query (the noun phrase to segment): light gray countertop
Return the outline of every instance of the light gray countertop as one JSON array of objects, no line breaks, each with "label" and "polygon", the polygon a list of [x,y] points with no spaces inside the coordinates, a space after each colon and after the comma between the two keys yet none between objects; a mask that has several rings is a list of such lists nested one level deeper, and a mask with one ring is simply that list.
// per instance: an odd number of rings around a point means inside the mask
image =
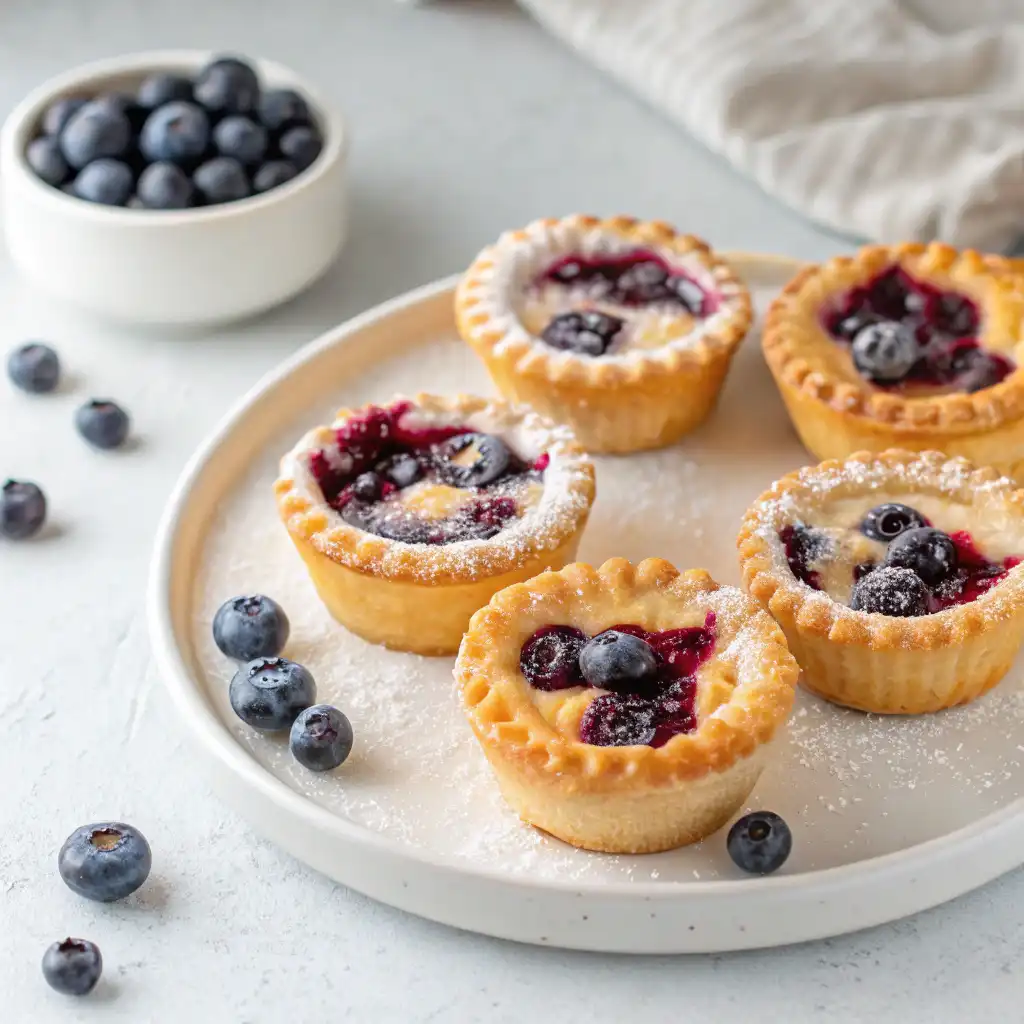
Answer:
[{"label": "light gray countertop", "polygon": [[[229,404],[276,362],[327,327],[396,293],[459,269],[497,232],[539,216],[580,210],[664,218],[707,237],[717,246],[821,258],[847,245],[794,218],[673,127],[544,36],[508,3],[456,0],[419,9],[382,0],[163,0],[21,0],[0,12],[0,109],[7,110],[33,85],[74,63],[137,49],[204,46],[272,57],[304,71],[347,110],[353,134],[354,218],[350,245],[338,268],[302,298],[256,322],[192,340],[150,336],[93,323],[28,290],[0,257],[0,350],[31,336],[52,339],[73,371],[73,392],[33,402],[0,385],[0,475],[40,479],[52,499],[54,527],[41,543],[0,546],[0,809],[0,1020],[5,1022],[320,1021],[716,1021],[956,1022],[1021,1019],[1024,875],[1019,872],[944,908],[871,932],[796,948],[728,956],[630,959],[527,948],[458,932],[407,916],[326,881],[264,842],[207,793],[150,663],[143,603],[149,548],[166,495],[188,455]],[[55,851],[75,825],[106,817],[125,818],[144,830],[156,851],[153,879],[137,897],[114,907],[86,904],[64,888],[55,871]],[[75,1004],[47,990],[38,967],[44,946],[70,932],[97,940],[107,961],[106,981],[89,1000]],[[135,416],[140,444],[131,452],[106,457],[87,451],[69,429],[71,411],[87,394],[122,399]]]}]

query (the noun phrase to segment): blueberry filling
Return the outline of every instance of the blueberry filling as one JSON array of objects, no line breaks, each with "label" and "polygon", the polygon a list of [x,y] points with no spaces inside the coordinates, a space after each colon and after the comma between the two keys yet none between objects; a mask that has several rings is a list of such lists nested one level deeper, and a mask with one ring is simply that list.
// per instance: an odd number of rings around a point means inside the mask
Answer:
[{"label": "blueberry filling", "polygon": [[604,355],[624,325],[624,321],[617,317],[597,311],[588,311],[564,313],[554,317],[541,334],[541,339],[553,348],[593,356]]},{"label": "blueberry filling", "polygon": [[696,730],[697,669],[714,653],[716,634],[716,615],[708,611],[703,626],[650,632],[636,625],[620,624],[591,638],[575,627],[556,625],[541,627],[524,644],[520,653],[520,669],[533,688],[546,691],[577,687],[596,688],[611,691],[592,700],[580,721],[580,739],[585,743],[601,746],[642,745],[661,747],[675,735]]},{"label": "blueberry filling", "polygon": [[1016,369],[1015,363],[1005,354],[981,348],[977,337],[981,326],[978,307],[968,297],[916,280],[900,268],[890,268],[863,286],[851,290],[835,305],[824,311],[823,327],[838,342],[851,345],[851,357],[859,373],[878,387],[911,389],[918,387],[970,393],[994,386]]}]

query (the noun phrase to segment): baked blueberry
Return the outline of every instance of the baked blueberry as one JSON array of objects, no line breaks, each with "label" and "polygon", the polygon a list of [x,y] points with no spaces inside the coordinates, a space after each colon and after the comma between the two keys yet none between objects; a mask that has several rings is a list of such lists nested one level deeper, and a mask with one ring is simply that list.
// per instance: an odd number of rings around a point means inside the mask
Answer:
[{"label": "baked blueberry", "polygon": [[959,338],[973,336],[977,331],[979,324],[978,312],[973,302],[965,297],[954,293],[945,293],[938,296],[927,308],[928,319],[937,330],[946,335]]},{"label": "baked blueberry", "polygon": [[780,868],[788,858],[792,849],[792,833],[785,821],[776,813],[768,811],[758,811],[743,816],[730,828],[726,842],[728,853],[736,865],[745,872],[763,875],[772,873]]},{"label": "baked blueberry", "polygon": [[294,178],[298,173],[298,169],[291,163],[285,160],[273,160],[265,163],[258,168],[253,177],[253,192],[258,193],[263,193],[284,184]]},{"label": "baked blueberry", "polygon": [[250,65],[243,60],[233,57],[219,57],[206,66],[198,75],[193,87],[193,96],[206,110],[215,115],[248,114],[256,109],[259,101],[259,81],[256,73]]},{"label": "baked blueberry", "polygon": [[956,546],[950,537],[942,531],[931,527],[919,527],[905,532],[891,542],[886,554],[885,565],[900,568],[910,569],[920,577],[927,586],[935,586],[954,574],[958,565],[958,556]]},{"label": "baked blueberry", "polygon": [[581,631],[571,626],[551,625],[537,630],[520,649],[520,669],[530,685],[539,690],[550,691],[585,685],[579,662],[580,653],[587,642],[587,636]]},{"label": "baked blueberry", "polygon": [[599,746],[650,745],[656,734],[656,706],[651,702],[637,697],[615,693],[601,695],[589,704],[580,721],[580,738],[583,743]]},{"label": "baked blueberry", "polygon": [[74,193],[78,198],[103,205],[118,206],[125,206],[133,193],[134,185],[134,176],[129,166],[122,161],[110,158],[101,158],[93,161],[84,167],[75,178],[73,184]]},{"label": "baked blueberry", "polygon": [[501,439],[493,435],[481,433],[464,433],[451,438],[437,448],[437,472],[442,481],[451,486],[465,488],[486,486],[496,481],[506,473],[511,461],[511,452]]},{"label": "baked blueberry", "polygon": [[51,136],[41,136],[30,142],[26,150],[26,159],[31,169],[42,181],[54,187],[59,187],[69,179],[71,170],[63,155],[59,140]]},{"label": "baked blueberry", "polygon": [[0,489],[0,535],[16,540],[27,539],[39,531],[46,519],[47,503],[43,491],[34,483],[8,479]]},{"label": "baked blueberry", "polygon": [[920,350],[912,331],[902,323],[891,321],[884,321],[864,327],[854,339],[851,351],[854,363],[859,372],[868,379],[878,383],[888,384],[897,383],[905,378],[919,358]]},{"label": "baked blueberry", "polygon": [[138,89],[136,97],[137,104],[151,111],[172,101],[192,101],[192,81],[186,77],[169,73],[154,73],[143,80]]},{"label": "baked blueberry", "polygon": [[249,662],[257,658],[277,656],[284,648],[290,634],[290,624],[286,614],[279,604],[265,595],[255,594],[236,597],[227,601],[218,609],[212,624],[213,638],[219,649],[227,656],[236,660]]},{"label": "baked blueberry", "polygon": [[64,995],[80,996],[88,994],[96,985],[102,973],[102,957],[97,946],[91,941],[69,937],[60,942],[56,942],[47,949],[42,959],[42,971],[45,979],[52,989]]},{"label": "baked blueberry", "polygon": [[122,158],[131,146],[133,133],[130,121],[123,111],[97,101],[92,101],[84,105],[71,114],[59,136],[62,154],[70,167],[78,170],[101,158]]},{"label": "baked blueberry", "polygon": [[234,158],[244,165],[250,166],[260,163],[266,154],[268,143],[268,134],[266,129],[249,118],[241,115],[233,115],[223,118],[216,126],[213,133],[214,146],[220,155]]},{"label": "baked blueberry", "polygon": [[216,204],[235,201],[245,198],[250,194],[250,185],[244,169],[237,160],[227,157],[216,157],[199,166],[192,177],[194,185],[207,204]]},{"label": "baked blueberry", "polygon": [[291,727],[289,742],[291,753],[302,766],[312,771],[321,772],[333,770],[342,764],[350,754],[353,743],[353,730],[347,717],[335,707],[322,704],[307,708],[298,715]]},{"label": "baked blueberry", "polygon": [[855,583],[851,596],[851,609],[894,617],[914,617],[927,614],[929,593],[926,585],[916,573],[910,569],[883,565],[863,576]]},{"label": "baked blueberry", "polygon": [[860,527],[861,532],[870,539],[888,543],[907,530],[927,526],[925,518],[913,508],[899,503],[885,503],[871,509],[865,516]]},{"label": "baked blueberry", "polygon": [[278,145],[281,156],[286,160],[290,162],[300,171],[304,170],[314,163],[321,151],[323,143],[318,129],[312,125],[304,125],[289,129],[282,134],[279,140]]},{"label": "baked blueberry", "polygon": [[309,107],[304,98],[292,89],[270,89],[262,93],[258,106],[259,121],[271,132],[278,133],[298,126],[313,123]]},{"label": "baked blueberry", "polygon": [[91,400],[77,410],[75,416],[75,425],[81,436],[93,446],[100,449],[113,449],[121,446],[127,438],[131,421],[126,412],[111,400]]},{"label": "baked blueberry", "polygon": [[167,161],[188,167],[198,162],[204,156],[210,141],[210,128],[208,116],[196,103],[184,101],[172,101],[156,109],[149,114],[142,128],[139,143],[140,152],[150,162]]},{"label": "baked blueberry", "polygon": [[384,480],[377,472],[369,471],[358,476],[352,483],[352,493],[354,497],[362,501],[373,502],[378,500],[382,497]]},{"label": "baked blueberry", "polygon": [[103,902],[112,902],[126,897],[141,887],[149,876],[152,864],[152,854],[148,841],[135,827],[119,822],[105,822],[83,826],[75,830],[64,843],[58,855],[58,870],[65,884],[77,894],[88,899]]},{"label": "baked blueberry", "polygon": [[1003,357],[988,353],[978,348],[970,348],[955,356],[953,360],[951,370],[956,376],[956,383],[959,389],[966,393],[973,393],[994,386],[1004,379],[1012,369],[1012,364]]},{"label": "baked blueberry", "polygon": [[595,310],[571,312],[555,316],[540,334],[543,341],[554,348],[596,357],[604,354],[624,325],[623,319]]},{"label": "baked blueberry", "polygon": [[42,130],[45,135],[58,136],[65,126],[72,115],[87,103],[86,99],[78,97],[67,97],[56,101],[48,107],[43,116],[41,124]]},{"label": "baked blueberry", "polygon": [[615,280],[615,294],[622,302],[638,305],[662,301],[671,296],[667,286],[668,273],[662,265],[652,260],[644,260],[633,264],[625,269]]},{"label": "baked blueberry", "polygon": [[312,675],[301,665],[283,658],[256,658],[239,668],[230,683],[229,698],[233,710],[242,721],[253,728],[264,731],[278,731],[290,728],[298,715],[315,702],[316,688]]},{"label": "baked blueberry", "polygon": [[673,275],[667,279],[666,286],[671,296],[695,316],[702,316],[704,312],[705,295],[702,289],[694,282],[685,276]]},{"label": "baked blueberry", "polygon": [[176,164],[166,161],[158,161],[147,166],[140,175],[135,193],[142,208],[157,210],[169,210],[184,209],[193,205],[195,190],[190,177]]},{"label": "baked blueberry", "polygon": [[424,474],[424,468],[420,459],[414,455],[406,453],[399,453],[378,465],[378,472],[388,481],[400,489],[410,486],[422,478]]},{"label": "baked blueberry", "polygon": [[57,385],[60,375],[60,364],[58,355],[54,349],[40,342],[30,342],[13,349],[7,359],[7,370],[9,378],[17,387],[26,392],[38,394],[52,392]]},{"label": "baked blueberry", "polygon": [[591,639],[584,647],[580,655],[580,667],[585,680],[595,687],[627,693],[634,692],[650,683],[658,668],[658,661],[654,649],[642,638],[616,630],[608,630]]}]

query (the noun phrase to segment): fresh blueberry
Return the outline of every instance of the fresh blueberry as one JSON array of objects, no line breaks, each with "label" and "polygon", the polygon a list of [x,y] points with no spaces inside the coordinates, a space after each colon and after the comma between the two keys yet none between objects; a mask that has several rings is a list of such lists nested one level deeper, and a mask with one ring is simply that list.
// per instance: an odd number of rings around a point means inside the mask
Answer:
[{"label": "fresh blueberry", "polygon": [[75,425],[81,436],[93,446],[100,449],[113,449],[121,446],[127,438],[131,421],[126,412],[111,400],[91,400],[77,410],[75,416]]},{"label": "fresh blueberry", "polygon": [[127,897],[141,887],[149,876],[152,864],[152,854],[148,841],[135,827],[119,822],[105,822],[83,826],[75,830],[64,843],[58,855],[58,867],[61,878],[72,891],[87,899],[103,902],[111,902]]},{"label": "fresh blueberry", "polygon": [[493,435],[481,433],[465,433],[453,437],[437,448],[437,472],[442,481],[450,486],[463,488],[482,487],[495,482],[507,472],[511,461],[511,452],[501,439]]},{"label": "fresh blueberry", "polygon": [[308,105],[302,96],[290,89],[275,89],[264,92],[260,98],[258,109],[259,120],[269,131],[277,133],[295,127],[312,123],[312,116]]},{"label": "fresh blueberry", "polygon": [[253,178],[253,192],[258,193],[263,193],[286,183],[294,178],[298,173],[298,169],[290,162],[283,160],[274,160],[263,164],[256,172]]},{"label": "fresh blueberry", "polygon": [[878,316],[867,308],[859,308],[855,309],[844,309],[833,315],[828,322],[829,331],[836,338],[840,340],[850,342],[867,327],[880,321]]},{"label": "fresh blueberry", "polygon": [[74,194],[81,199],[100,204],[112,206],[125,206],[132,194],[134,185],[134,176],[129,166],[121,161],[109,158],[100,158],[91,162],[80,171],[73,182]]},{"label": "fresh blueberry", "polygon": [[292,725],[290,733],[290,749],[293,756],[303,767],[316,772],[330,771],[341,765],[348,757],[353,745],[353,730],[348,718],[339,710],[329,705],[323,704],[310,707],[301,712]]},{"label": "fresh blueberry", "polygon": [[283,650],[290,634],[290,623],[282,607],[270,598],[259,594],[231,598],[219,608],[214,618],[212,628],[215,643],[225,655],[236,660],[248,662],[258,658],[275,657]]},{"label": "fresh blueberry", "polygon": [[539,690],[550,691],[584,685],[578,658],[587,641],[586,634],[571,626],[551,625],[537,630],[522,646],[520,656],[520,669],[530,685]]},{"label": "fresh blueberry", "polygon": [[369,471],[359,475],[353,482],[352,489],[353,496],[361,501],[373,502],[381,499],[384,482],[380,475],[375,472]]},{"label": "fresh blueberry", "polygon": [[862,576],[854,585],[851,596],[851,609],[858,611],[881,614],[892,617],[914,617],[928,614],[928,590],[921,578],[910,569],[887,566],[882,566]]},{"label": "fresh blueberry", "polygon": [[93,100],[80,108],[71,115],[60,134],[60,144],[64,158],[71,167],[79,170],[97,159],[123,157],[131,147],[133,133],[131,123],[124,112]]},{"label": "fresh blueberry", "polygon": [[311,166],[320,154],[323,144],[319,131],[312,124],[289,129],[280,138],[278,145],[281,155],[285,160],[290,161],[300,172]]},{"label": "fresh blueberry", "polygon": [[918,527],[905,532],[891,542],[886,554],[885,565],[890,567],[910,569],[928,586],[935,586],[951,576],[958,568],[958,556],[956,546],[950,537],[942,531],[931,527]]},{"label": "fresh blueberry", "polygon": [[633,696],[612,693],[599,696],[588,705],[580,721],[580,739],[586,744],[602,746],[650,745],[656,733],[656,704]]},{"label": "fresh blueberry", "polygon": [[268,144],[268,135],[266,129],[249,118],[241,115],[233,115],[224,118],[218,123],[213,132],[214,145],[220,155],[234,158],[244,165],[251,166],[259,163],[263,160]]},{"label": "fresh blueberry", "polygon": [[216,157],[199,166],[193,176],[193,183],[207,204],[216,204],[230,202],[246,198],[250,193],[249,182],[244,169],[236,159],[225,157]]},{"label": "fresh blueberry", "polygon": [[178,165],[165,161],[151,163],[139,177],[136,194],[140,204],[144,208],[158,210],[169,210],[184,209],[193,205],[194,187],[189,176]]},{"label": "fresh blueberry", "polygon": [[234,57],[221,57],[208,64],[199,74],[193,87],[194,99],[214,115],[247,114],[255,110],[259,101],[259,84],[257,75],[251,66],[244,61]]},{"label": "fresh blueberry", "polygon": [[555,316],[540,334],[543,341],[554,348],[591,356],[602,356],[624,325],[623,319],[595,310],[580,312],[571,312]]},{"label": "fresh blueberry", "polygon": [[584,678],[593,686],[626,693],[634,692],[650,681],[657,671],[658,663],[654,649],[645,640],[631,634],[613,630],[608,630],[593,638],[586,644],[580,655],[580,665]]},{"label": "fresh blueberry", "polygon": [[792,833],[785,821],[776,813],[768,811],[758,811],[743,816],[730,828],[726,842],[728,852],[733,861],[741,870],[753,874],[765,875],[775,872],[787,861],[792,849]]},{"label": "fresh blueberry", "polygon": [[86,995],[95,987],[102,973],[102,957],[97,946],[89,941],[70,937],[60,942],[56,942],[47,949],[42,960],[42,971],[45,979],[52,989],[62,994],[77,996]]},{"label": "fresh blueberry", "polygon": [[316,687],[312,676],[306,668],[286,658],[256,658],[238,669],[230,684],[229,695],[231,705],[237,716],[249,726],[264,731],[277,731],[290,728],[297,716],[315,701]]},{"label": "fresh blueberry", "polygon": [[888,543],[904,532],[927,525],[924,517],[913,508],[899,503],[885,503],[869,510],[860,526],[861,532],[870,539]]},{"label": "fresh blueberry", "polygon": [[424,468],[420,460],[415,455],[400,453],[381,463],[378,467],[378,472],[390,482],[400,489],[410,486],[420,480],[424,474]]},{"label": "fresh blueberry", "polygon": [[69,97],[56,101],[48,107],[43,116],[41,124],[43,133],[50,136],[58,136],[61,132],[73,114],[88,103],[86,99],[77,97]]},{"label": "fresh blueberry", "polygon": [[896,383],[904,379],[919,358],[920,350],[912,331],[902,323],[891,321],[884,321],[864,327],[856,336],[852,345],[852,355],[855,366],[862,375],[875,382],[886,384]]},{"label": "fresh blueberry", "polygon": [[41,489],[34,483],[8,479],[0,489],[0,534],[11,539],[20,540],[29,538],[39,531],[45,521],[47,510],[47,502]]},{"label": "fresh blueberry", "polygon": [[93,102],[97,108],[126,116],[134,134],[138,134],[147,118],[149,111],[139,103],[132,94],[116,92],[98,95]]},{"label": "fresh blueberry", "polygon": [[157,108],[147,118],[141,132],[139,146],[144,157],[151,162],[168,161],[185,166],[191,166],[201,159],[210,142],[210,125],[206,113],[194,103],[183,101],[174,101]]},{"label": "fresh blueberry", "polygon": [[23,391],[39,394],[53,391],[57,385],[60,375],[60,365],[57,353],[49,346],[39,342],[29,342],[13,350],[7,359],[7,369],[9,377],[14,384]]},{"label": "fresh blueberry", "polygon": [[156,73],[149,76],[140,84],[136,97],[137,104],[151,111],[172,101],[192,101],[192,82],[184,76],[167,73]]},{"label": "fresh blueberry", "polygon": [[62,153],[59,140],[51,136],[41,136],[30,142],[26,150],[26,159],[32,171],[45,183],[58,188],[68,180],[71,170]]}]

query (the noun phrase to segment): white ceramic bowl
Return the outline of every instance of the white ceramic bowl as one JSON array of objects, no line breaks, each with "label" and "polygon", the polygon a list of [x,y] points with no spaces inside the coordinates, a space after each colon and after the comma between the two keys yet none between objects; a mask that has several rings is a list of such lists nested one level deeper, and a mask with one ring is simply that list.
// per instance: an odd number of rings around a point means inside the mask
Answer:
[{"label": "white ceramic bowl", "polygon": [[325,140],[323,151],[312,166],[284,186],[242,201],[193,210],[153,211],[102,206],[71,197],[36,178],[23,156],[46,107],[64,95],[90,95],[106,89],[132,91],[147,74],[156,71],[195,72],[212,57],[200,51],[157,51],[114,58],[71,70],[36,89],[11,112],[0,134],[0,192],[4,232],[14,264],[35,284],[62,299],[109,318],[146,324],[190,325],[238,319],[272,307],[299,293],[324,273],[339,254],[347,233],[347,130],[342,118],[310,84],[285,67],[266,61],[253,62],[265,87],[293,87],[309,100],[320,121]]}]

